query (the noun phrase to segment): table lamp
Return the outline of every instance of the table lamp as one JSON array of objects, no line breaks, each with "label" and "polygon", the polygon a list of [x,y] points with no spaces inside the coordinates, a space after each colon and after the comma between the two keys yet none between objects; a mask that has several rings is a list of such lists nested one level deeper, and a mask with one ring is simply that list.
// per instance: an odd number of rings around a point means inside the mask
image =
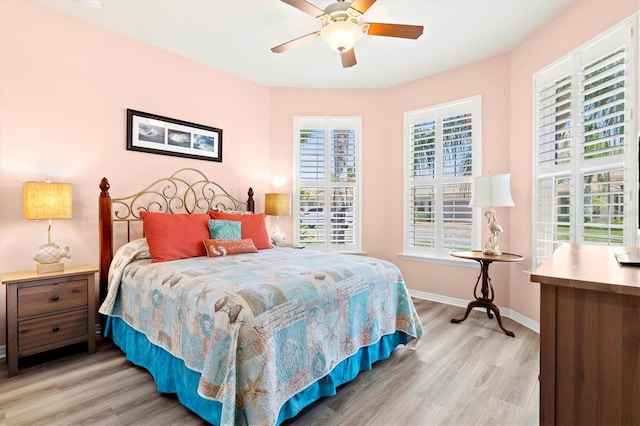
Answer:
[{"label": "table lamp", "polygon": [[55,183],[50,181],[42,182],[31,181],[23,183],[23,215],[26,220],[48,220],[48,243],[40,246],[38,252],[33,258],[37,263],[37,273],[64,271],[64,265],[60,260],[65,257],[70,258],[68,246],[63,249],[51,242],[51,221],[55,219],[70,219],[72,215],[72,199],[71,184],[65,183]]},{"label": "table lamp", "polygon": [[493,255],[498,256],[502,254],[499,248],[498,239],[498,234],[504,231],[497,220],[493,207],[514,206],[510,189],[510,174],[498,174],[500,175],[482,176],[473,178],[472,198],[469,205],[471,207],[488,207],[489,209],[485,211],[484,216],[487,220],[490,232],[490,236],[486,243],[482,253],[486,255]]},{"label": "table lamp", "polygon": [[291,216],[291,198],[290,194],[276,193],[267,193],[265,196],[265,214],[271,216],[276,216],[276,220],[273,229],[271,240],[276,245],[283,245],[286,239],[284,235],[278,230],[278,221],[280,216]]}]

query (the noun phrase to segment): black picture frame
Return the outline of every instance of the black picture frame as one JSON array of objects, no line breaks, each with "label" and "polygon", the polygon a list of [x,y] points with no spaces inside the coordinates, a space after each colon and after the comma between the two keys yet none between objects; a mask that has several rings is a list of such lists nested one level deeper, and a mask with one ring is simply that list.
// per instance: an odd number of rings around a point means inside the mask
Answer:
[{"label": "black picture frame", "polygon": [[222,129],[198,124],[134,110],[127,108],[127,150],[188,158],[218,162],[222,162]]}]

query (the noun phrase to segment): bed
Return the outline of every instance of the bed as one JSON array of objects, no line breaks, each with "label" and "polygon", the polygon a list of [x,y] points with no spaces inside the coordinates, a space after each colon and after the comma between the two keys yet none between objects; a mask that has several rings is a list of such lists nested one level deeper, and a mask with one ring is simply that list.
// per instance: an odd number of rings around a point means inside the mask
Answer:
[{"label": "bed", "polygon": [[[176,394],[182,404],[211,424],[279,424],[318,399],[336,394],[337,387],[354,379],[360,371],[369,370],[376,361],[387,358],[397,346],[404,345],[411,349],[423,334],[421,324],[398,268],[389,262],[369,257],[263,245],[262,234],[245,236],[245,231],[266,232],[264,214],[254,212],[253,190],[249,188],[247,201],[239,201],[197,169],[183,169],[156,181],[130,196],[111,199],[108,179],[101,179],[99,203],[100,253],[100,308],[105,336],[110,337],[131,362],[148,370],[154,378],[159,392]],[[208,226],[203,244],[205,255],[182,254],[174,259],[158,258],[160,240],[169,251],[184,241],[201,239],[201,226]],[[240,223],[241,234],[233,240],[214,238],[215,226],[230,226],[224,232],[238,232],[236,222]],[[255,248],[232,249],[243,242]],[[212,245],[232,240],[232,246]],[[153,226],[150,217],[161,222]],[[184,225],[183,220],[197,223]]]}]

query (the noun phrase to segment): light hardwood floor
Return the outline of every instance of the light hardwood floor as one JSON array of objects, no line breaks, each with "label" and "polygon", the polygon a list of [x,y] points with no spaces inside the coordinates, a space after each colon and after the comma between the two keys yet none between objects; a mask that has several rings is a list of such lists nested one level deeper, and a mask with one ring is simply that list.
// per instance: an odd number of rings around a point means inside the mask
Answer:
[{"label": "light hardwood floor", "polygon": [[[304,410],[285,425],[538,425],[539,335],[508,318],[503,318],[504,326],[516,334],[514,339],[503,334],[494,319],[489,320],[484,312],[473,311],[465,322],[451,325],[450,318],[462,316],[465,309],[423,300],[414,300],[424,328],[424,335],[414,351],[401,347],[396,349],[389,359],[377,363],[372,371],[362,372],[355,380],[339,389],[336,396],[322,399]],[[104,344],[98,346],[98,352],[89,356],[82,352],[22,368],[18,376],[6,378],[6,363],[0,364],[0,425],[201,425],[206,423],[181,405],[175,397],[159,394],[149,374],[144,370],[131,365],[117,348]]]}]

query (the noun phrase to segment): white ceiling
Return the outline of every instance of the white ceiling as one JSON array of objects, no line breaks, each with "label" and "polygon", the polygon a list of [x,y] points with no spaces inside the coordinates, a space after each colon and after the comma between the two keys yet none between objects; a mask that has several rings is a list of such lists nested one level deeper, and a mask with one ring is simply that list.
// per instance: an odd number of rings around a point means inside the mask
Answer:
[{"label": "white ceiling", "polygon": [[[354,88],[386,88],[510,51],[528,36],[556,16],[574,0],[379,0],[361,17],[360,22],[374,22],[424,25],[424,34],[417,40],[365,35],[355,46],[358,64],[348,69],[342,68],[339,56],[319,38],[285,53],[271,53],[270,48],[322,28],[320,21],[278,0],[102,0],[100,9],[90,8],[85,0],[40,0],[43,4],[129,36],[269,87]],[[321,9],[335,2],[330,0],[308,0]]]}]

